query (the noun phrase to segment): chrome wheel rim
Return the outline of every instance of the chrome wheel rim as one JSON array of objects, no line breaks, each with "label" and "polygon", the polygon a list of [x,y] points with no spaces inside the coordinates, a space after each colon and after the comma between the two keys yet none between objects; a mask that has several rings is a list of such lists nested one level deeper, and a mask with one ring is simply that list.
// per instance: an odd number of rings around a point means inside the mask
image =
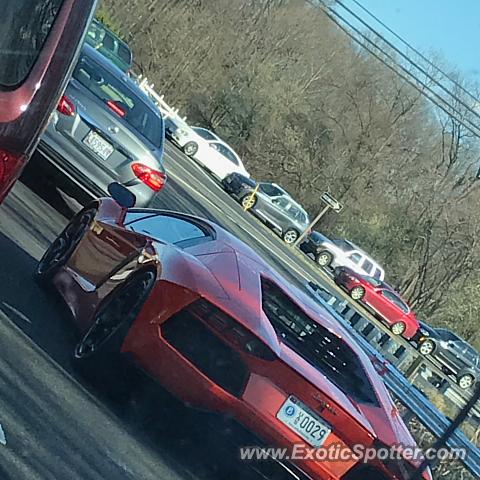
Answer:
[{"label": "chrome wheel rim", "polygon": [[471,387],[473,385],[474,381],[472,376],[470,375],[465,375],[461,377],[460,377],[458,382],[459,386],[463,389],[467,389]]},{"label": "chrome wheel rim", "polygon": [[330,255],[326,253],[322,253],[324,254],[320,254],[317,259],[317,263],[321,266],[325,266],[329,265],[330,261]]},{"label": "chrome wheel rim", "polygon": [[284,241],[288,244],[294,243],[298,237],[297,232],[293,231],[294,230],[290,230],[286,232],[284,236]]},{"label": "chrome wheel rim", "polygon": [[187,155],[192,155],[196,153],[197,148],[195,144],[193,143],[188,143],[185,147],[185,149],[184,150]]},{"label": "chrome wheel rim", "polygon": [[255,198],[253,195],[248,195],[242,198],[242,207],[246,209],[251,209],[255,204],[256,199]]},{"label": "chrome wheel rim", "polygon": [[351,292],[351,296],[354,300],[358,300],[362,299],[364,295],[364,291],[362,287],[354,287]]},{"label": "chrome wheel rim", "polygon": [[406,327],[404,323],[400,322],[396,323],[392,326],[392,332],[397,335],[400,335],[404,333]]},{"label": "chrome wheel rim", "polygon": [[433,342],[426,340],[428,341],[423,342],[420,347],[419,350],[422,355],[429,355],[433,352],[434,348],[434,346]]}]

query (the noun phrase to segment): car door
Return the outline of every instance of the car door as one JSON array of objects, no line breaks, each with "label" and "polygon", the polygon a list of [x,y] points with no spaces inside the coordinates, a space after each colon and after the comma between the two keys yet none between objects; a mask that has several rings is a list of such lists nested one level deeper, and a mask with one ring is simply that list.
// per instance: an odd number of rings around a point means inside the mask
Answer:
[{"label": "car door", "polygon": [[404,313],[397,304],[398,300],[395,294],[389,290],[385,289],[379,289],[374,301],[376,305],[372,305],[382,316],[386,320],[391,324],[401,320],[404,314]]},{"label": "car door", "polygon": [[362,254],[356,251],[352,251],[350,252],[346,252],[344,258],[344,265],[342,265],[350,268],[354,271],[358,273],[363,274],[364,273],[360,267],[361,262],[363,261],[363,257]]},{"label": "car door", "polygon": [[0,40],[0,203],[4,198],[18,177],[36,147],[41,134],[64,89],[94,12],[96,0],[85,0],[81,2],[72,0],[3,0],[2,5],[2,23]]}]

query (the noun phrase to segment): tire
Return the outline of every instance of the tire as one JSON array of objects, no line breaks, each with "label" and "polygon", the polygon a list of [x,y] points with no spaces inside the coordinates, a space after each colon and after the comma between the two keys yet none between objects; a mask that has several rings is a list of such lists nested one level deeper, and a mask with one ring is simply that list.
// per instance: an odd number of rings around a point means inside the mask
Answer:
[{"label": "tire", "polygon": [[34,274],[34,278],[37,283],[41,285],[45,285],[49,284],[54,276],[59,270],[69,259],[93,221],[97,210],[91,208],[82,211],[77,214],[51,244],[44,253],[37,265]]},{"label": "tire", "polygon": [[354,286],[350,291],[350,297],[355,300],[358,301],[362,300],[365,295],[365,289],[361,286]]},{"label": "tire", "polygon": [[197,143],[193,141],[188,141],[183,147],[183,151],[186,155],[191,157],[192,156],[196,154],[198,150],[198,145]]},{"label": "tire", "polygon": [[282,235],[283,241],[289,245],[293,244],[298,239],[299,235],[299,233],[294,229],[289,229]]},{"label": "tire", "polygon": [[256,195],[254,195],[252,201],[250,201],[252,194],[248,193],[241,198],[240,202],[243,208],[247,210],[249,210],[253,208],[256,204],[257,203],[257,199]]},{"label": "tire", "polygon": [[418,350],[422,355],[426,356],[430,355],[435,351],[436,345],[434,341],[430,339],[428,339],[423,342],[422,342],[418,348]]},{"label": "tire", "polygon": [[403,335],[406,329],[406,324],[403,322],[395,322],[391,327],[391,331],[396,335]]},{"label": "tire", "polygon": [[156,274],[151,270],[146,270],[135,274],[114,290],[102,303],[95,314],[93,323],[76,345],[73,354],[74,362],[86,371],[91,368],[95,370],[103,363],[109,363],[113,359],[114,361],[118,359],[123,342],[131,326],[146,300],[155,283]]},{"label": "tire", "polygon": [[326,267],[330,266],[333,260],[333,255],[329,252],[325,250],[320,252],[316,256],[315,260],[318,265],[322,267]]},{"label": "tire", "polygon": [[462,390],[466,390],[470,388],[474,385],[476,380],[474,376],[472,374],[467,373],[463,374],[462,374],[457,377],[457,383]]}]

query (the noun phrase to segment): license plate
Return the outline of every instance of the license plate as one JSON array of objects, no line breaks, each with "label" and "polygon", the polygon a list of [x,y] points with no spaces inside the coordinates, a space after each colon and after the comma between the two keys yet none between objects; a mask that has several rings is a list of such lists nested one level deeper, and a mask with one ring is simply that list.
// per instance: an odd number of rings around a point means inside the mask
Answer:
[{"label": "license plate", "polygon": [[101,158],[105,160],[113,153],[114,147],[96,132],[90,131],[83,141],[89,148],[91,150]]},{"label": "license plate", "polygon": [[331,432],[331,427],[319,417],[294,397],[290,396],[281,407],[276,416],[280,421],[286,425],[312,446],[317,448],[321,446]]}]

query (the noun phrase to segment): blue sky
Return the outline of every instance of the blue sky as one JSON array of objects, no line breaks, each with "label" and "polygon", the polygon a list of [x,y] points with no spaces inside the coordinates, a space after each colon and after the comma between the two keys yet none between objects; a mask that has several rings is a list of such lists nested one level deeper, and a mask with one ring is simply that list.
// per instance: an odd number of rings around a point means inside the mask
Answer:
[{"label": "blue sky", "polygon": [[[356,0],[370,11],[410,44],[422,52],[441,52],[448,63],[459,70],[471,80],[480,81],[480,0]],[[376,29],[385,32],[383,28],[377,24],[356,6],[352,0],[342,0],[346,5],[357,13]],[[339,13],[346,13],[343,9],[339,8]]]}]

